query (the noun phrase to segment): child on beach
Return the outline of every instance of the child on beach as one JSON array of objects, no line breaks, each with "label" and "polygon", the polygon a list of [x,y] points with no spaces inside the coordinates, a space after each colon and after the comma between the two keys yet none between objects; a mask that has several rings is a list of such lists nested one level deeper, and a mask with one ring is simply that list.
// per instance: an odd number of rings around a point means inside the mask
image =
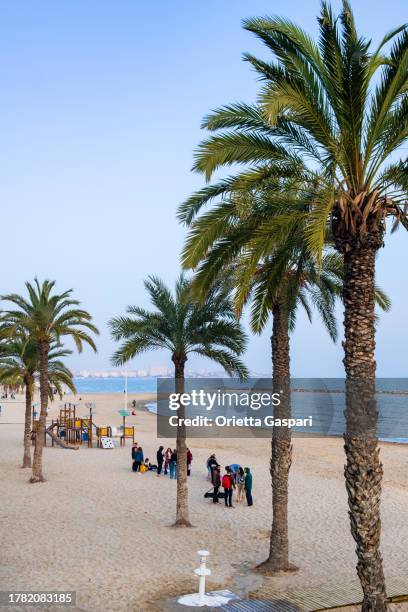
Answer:
[{"label": "child on beach", "polygon": [[149,471],[157,471],[158,468],[156,464],[152,464],[149,459],[150,458],[146,458],[144,463],[148,470]]}]

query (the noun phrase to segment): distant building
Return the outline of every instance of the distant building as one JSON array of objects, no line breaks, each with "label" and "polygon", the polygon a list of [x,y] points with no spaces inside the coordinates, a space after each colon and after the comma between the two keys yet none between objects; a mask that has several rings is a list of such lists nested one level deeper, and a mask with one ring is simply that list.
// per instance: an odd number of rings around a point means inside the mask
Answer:
[{"label": "distant building", "polygon": [[152,377],[164,377],[168,376],[168,367],[166,366],[152,366],[149,370],[149,375]]}]

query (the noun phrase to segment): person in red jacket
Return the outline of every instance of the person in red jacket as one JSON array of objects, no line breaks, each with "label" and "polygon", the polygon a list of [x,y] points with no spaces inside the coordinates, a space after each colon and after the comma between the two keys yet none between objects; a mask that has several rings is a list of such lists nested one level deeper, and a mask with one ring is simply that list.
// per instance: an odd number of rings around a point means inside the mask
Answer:
[{"label": "person in red jacket", "polygon": [[226,473],[223,475],[222,482],[222,486],[224,490],[224,496],[225,506],[232,508],[232,502],[233,490],[235,487],[235,481],[231,470],[229,466],[226,466],[225,469]]}]

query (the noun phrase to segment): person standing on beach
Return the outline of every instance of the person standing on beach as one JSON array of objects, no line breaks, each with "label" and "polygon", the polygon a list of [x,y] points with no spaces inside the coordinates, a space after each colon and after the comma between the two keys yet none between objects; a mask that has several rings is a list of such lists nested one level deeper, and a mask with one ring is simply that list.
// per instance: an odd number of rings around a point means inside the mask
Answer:
[{"label": "person standing on beach", "polygon": [[171,455],[170,462],[170,478],[173,479],[177,479],[177,451],[178,450],[174,449]]},{"label": "person standing on beach", "polygon": [[[136,442],[134,443],[133,443],[131,451],[132,463],[132,470],[136,472],[135,468],[136,454],[138,447],[138,443]],[[62,431],[63,435],[65,436],[65,431]]]},{"label": "person standing on beach", "polygon": [[218,499],[219,489],[221,485],[220,467],[217,463],[213,468],[212,473],[212,480],[214,489],[213,502],[214,503],[219,503],[219,497]]},{"label": "person standing on beach", "polygon": [[208,480],[212,481],[212,477],[211,472],[210,462],[212,458],[211,455],[207,460],[206,464],[207,472],[207,480]]},{"label": "person standing on beach", "polygon": [[237,494],[237,503],[242,502],[244,499],[245,481],[245,474],[244,469],[240,466],[238,469],[236,476]]},{"label": "person standing on beach", "polygon": [[208,479],[212,481],[212,472],[214,467],[218,465],[217,458],[216,460],[215,454],[211,454],[207,461],[207,463]]},{"label": "person standing on beach", "polygon": [[135,460],[134,464],[135,468],[134,472],[140,472],[140,468],[144,460],[144,457],[142,447],[139,446],[135,454]]},{"label": "person standing on beach", "polygon": [[234,477],[234,481],[236,484],[236,479],[238,471],[241,466],[240,465],[235,463],[236,464],[230,464],[230,468],[233,479]]},{"label": "person standing on beach", "polygon": [[167,475],[169,471],[169,469],[172,451],[171,448],[168,448],[165,453],[164,458],[164,474]]},{"label": "person standing on beach", "polygon": [[191,472],[191,465],[193,457],[191,450],[188,447],[187,449],[187,476],[190,476]]},{"label": "person standing on beach", "polygon": [[245,467],[245,490],[248,507],[253,505],[252,492],[253,478],[249,467]]},{"label": "person standing on beach", "polygon": [[164,458],[163,454],[164,448],[163,446],[160,446],[158,450],[156,455],[157,459],[157,476],[159,476],[161,474]]},{"label": "person standing on beach", "polygon": [[235,487],[235,482],[229,466],[225,467],[226,472],[222,479],[222,485],[224,489],[224,496],[225,506],[232,508],[232,502],[233,490]]}]

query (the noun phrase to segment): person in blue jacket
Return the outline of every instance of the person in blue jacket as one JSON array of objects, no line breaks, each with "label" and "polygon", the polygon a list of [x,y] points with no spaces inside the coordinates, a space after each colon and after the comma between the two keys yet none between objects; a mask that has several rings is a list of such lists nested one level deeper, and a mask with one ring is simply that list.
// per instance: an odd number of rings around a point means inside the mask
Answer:
[{"label": "person in blue jacket", "polygon": [[139,446],[136,451],[134,455],[134,471],[136,472],[140,471],[140,467],[144,460],[144,456],[143,452],[142,447]]}]

